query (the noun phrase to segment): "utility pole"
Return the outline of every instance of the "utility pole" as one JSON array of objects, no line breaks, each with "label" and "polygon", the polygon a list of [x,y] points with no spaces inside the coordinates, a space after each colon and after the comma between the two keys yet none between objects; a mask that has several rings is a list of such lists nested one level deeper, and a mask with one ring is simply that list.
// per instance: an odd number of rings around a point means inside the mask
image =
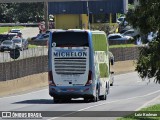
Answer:
[{"label": "utility pole", "polygon": [[90,13],[88,0],[87,1],[87,8],[88,20],[88,28],[90,31],[90,20],[89,22],[90,18]]},{"label": "utility pole", "polygon": [[45,0],[44,3],[44,15],[45,19],[44,17],[45,21],[45,27],[47,31],[49,28],[49,27],[48,23],[49,25],[48,20],[48,0]]}]

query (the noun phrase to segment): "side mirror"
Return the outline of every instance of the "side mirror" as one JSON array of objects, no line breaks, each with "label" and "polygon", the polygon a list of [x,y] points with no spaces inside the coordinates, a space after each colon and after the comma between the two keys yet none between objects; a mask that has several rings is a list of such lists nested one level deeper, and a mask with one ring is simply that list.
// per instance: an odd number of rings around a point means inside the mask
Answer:
[{"label": "side mirror", "polygon": [[113,70],[111,73],[112,74],[114,74]]},{"label": "side mirror", "polygon": [[114,57],[112,53],[112,52],[109,51],[109,57],[111,65],[114,65]]},{"label": "side mirror", "polygon": [[112,58],[110,59],[111,65],[114,65],[114,59]]}]

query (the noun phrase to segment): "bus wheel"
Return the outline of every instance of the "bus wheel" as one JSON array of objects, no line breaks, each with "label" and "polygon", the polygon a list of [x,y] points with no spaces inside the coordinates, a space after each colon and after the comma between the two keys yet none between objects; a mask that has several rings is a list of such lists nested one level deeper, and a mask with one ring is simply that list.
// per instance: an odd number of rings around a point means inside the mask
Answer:
[{"label": "bus wheel", "polygon": [[107,95],[105,95],[107,94],[100,96],[100,100],[106,100],[107,99]]},{"label": "bus wheel", "polygon": [[89,102],[89,99],[88,98],[84,98],[84,102],[87,103]]},{"label": "bus wheel", "polygon": [[71,98],[64,98],[66,99],[62,99],[61,98],[62,102],[66,103],[67,102],[71,102]]},{"label": "bus wheel", "polygon": [[60,101],[61,100],[57,98],[53,98],[54,103],[59,103]]},{"label": "bus wheel", "polygon": [[106,90],[104,91],[106,91],[104,95],[100,96],[100,100],[106,100],[107,98],[107,87]]},{"label": "bus wheel", "polygon": [[97,102],[99,99],[99,91],[100,90],[96,89],[96,96],[94,96],[91,100],[91,102]]}]

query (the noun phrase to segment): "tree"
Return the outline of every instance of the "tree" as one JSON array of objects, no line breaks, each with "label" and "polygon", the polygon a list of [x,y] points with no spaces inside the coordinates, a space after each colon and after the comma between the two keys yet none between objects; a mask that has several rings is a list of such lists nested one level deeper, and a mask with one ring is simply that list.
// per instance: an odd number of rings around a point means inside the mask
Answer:
[{"label": "tree", "polygon": [[[138,6],[134,9],[128,11],[127,16],[127,20],[132,24],[134,28],[139,28],[142,34],[146,34],[145,35],[152,31],[152,32],[157,31],[160,33],[160,17],[159,13],[160,9],[160,0],[139,0],[140,4],[139,6]],[[148,43],[148,46],[141,48],[139,57],[137,61],[136,71],[138,72],[141,78],[155,78],[155,82],[158,83],[160,83],[160,34],[158,34],[158,36],[152,41]]]},{"label": "tree", "polygon": [[39,22],[43,20],[44,18],[44,4],[43,2],[41,3],[6,3],[0,4],[0,22],[4,23],[4,22],[8,23],[19,22],[25,23],[26,22]]},{"label": "tree", "polygon": [[16,10],[17,16],[17,20],[18,18],[19,22],[39,22],[43,19],[44,11],[44,4],[42,3],[21,3],[17,5],[19,6],[15,8]]},{"label": "tree", "polygon": [[14,9],[16,6],[16,4],[14,3],[10,4],[0,4],[0,19],[1,17],[0,22],[9,22],[7,23],[11,22],[14,22],[15,17],[14,16],[14,11],[15,13]]}]

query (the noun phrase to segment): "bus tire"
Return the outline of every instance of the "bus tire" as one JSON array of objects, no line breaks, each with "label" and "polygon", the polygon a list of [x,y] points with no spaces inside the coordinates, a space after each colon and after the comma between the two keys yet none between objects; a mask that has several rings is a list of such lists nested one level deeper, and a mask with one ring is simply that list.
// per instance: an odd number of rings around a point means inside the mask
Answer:
[{"label": "bus tire", "polygon": [[106,91],[104,95],[100,96],[100,100],[106,100],[107,98],[107,87],[106,90],[104,91]]},{"label": "bus tire", "polygon": [[53,98],[54,103],[60,103],[61,100],[57,98]]},{"label": "bus tire", "polygon": [[0,52],[4,52],[4,50],[0,50]]},{"label": "bus tire", "polygon": [[97,87],[96,92],[96,96],[94,96],[91,100],[91,102],[97,102],[99,99],[99,91]]},{"label": "bus tire", "polygon": [[88,98],[84,98],[84,102],[86,103],[91,102],[89,100],[91,99]]},{"label": "bus tire", "polygon": [[100,100],[106,100],[107,99],[107,95],[105,95],[107,94],[100,96]]},{"label": "bus tire", "polygon": [[101,100],[107,100],[107,95],[106,94],[101,96]]},{"label": "bus tire", "polygon": [[106,90],[107,96],[110,92],[110,83],[106,84]]}]

